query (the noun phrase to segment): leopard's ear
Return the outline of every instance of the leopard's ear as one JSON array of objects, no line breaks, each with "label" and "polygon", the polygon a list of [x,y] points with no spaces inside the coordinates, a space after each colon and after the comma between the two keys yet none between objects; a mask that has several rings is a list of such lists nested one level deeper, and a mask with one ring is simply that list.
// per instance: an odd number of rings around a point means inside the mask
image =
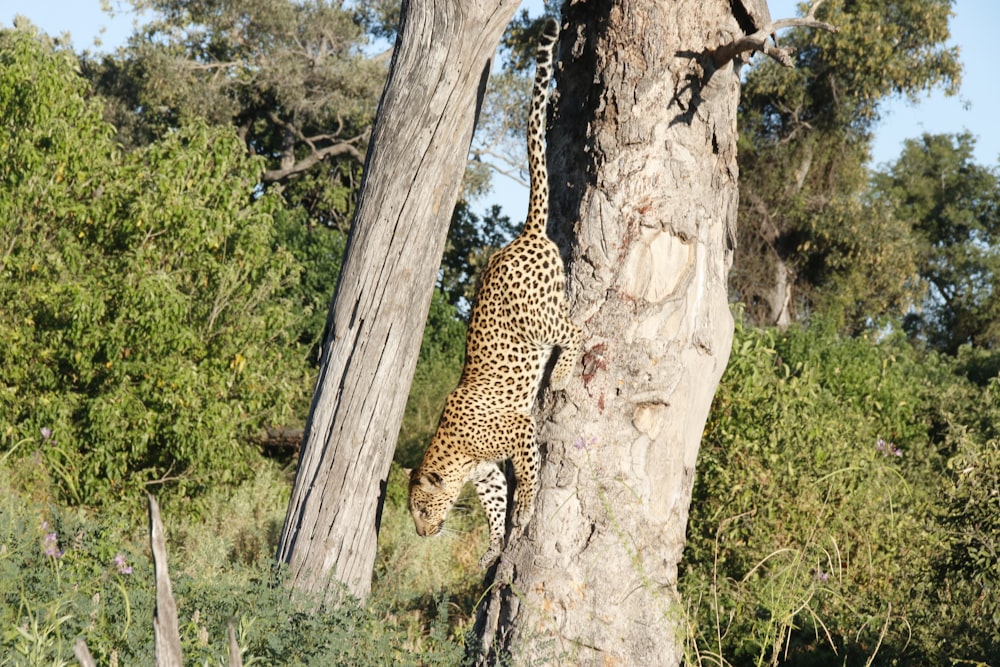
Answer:
[{"label": "leopard's ear", "polygon": [[433,472],[429,472],[419,476],[419,485],[424,491],[433,492],[440,490],[442,486],[443,479],[440,474]]},{"label": "leopard's ear", "polygon": [[413,469],[411,468],[403,467],[402,470],[408,479],[412,479],[412,477]]}]

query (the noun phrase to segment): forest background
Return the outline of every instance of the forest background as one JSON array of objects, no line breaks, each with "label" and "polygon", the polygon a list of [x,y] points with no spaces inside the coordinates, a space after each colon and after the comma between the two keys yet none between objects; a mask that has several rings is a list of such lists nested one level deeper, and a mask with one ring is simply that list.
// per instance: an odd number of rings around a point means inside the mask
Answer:
[{"label": "forest background", "polygon": [[[146,489],[160,496],[170,532],[186,653],[198,662],[222,660],[224,623],[235,617],[244,654],[268,664],[456,664],[482,583],[474,566],[486,534],[474,502],[443,539],[418,540],[405,513],[405,485],[395,463],[389,485],[373,596],[364,602],[304,615],[275,588],[269,561],[284,513],[294,462],[294,434],[308,408],[320,338],[359,179],[369,126],[384,75],[394,16],[392,3],[180,2],[136,2],[145,14],[127,43],[110,53],[82,53],[23,24],[0,33],[0,145],[4,158],[0,196],[0,359],[0,542],[1,647],[13,665],[68,661],[73,637],[84,634],[100,662],[150,663],[152,597],[142,509]],[[880,24],[886,31],[870,42],[792,32],[781,37],[799,46],[796,71],[757,59],[747,73],[742,105],[740,243],[732,282],[738,336],[703,439],[681,586],[689,622],[689,661],[711,664],[999,664],[1000,457],[998,388],[1000,176],[969,133],[912,135],[895,155],[873,164],[873,137],[891,101],[960,90],[958,54],[949,47],[946,2],[826,3],[840,26]],[[397,453],[399,465],[416,462],[461,367],[465,315],[477,268],[518,226],[501,209],[472,207],[499,181],[484,160],[519,177],[530,17],[512,24],[470,159],[465,201],[456,212]]]}]

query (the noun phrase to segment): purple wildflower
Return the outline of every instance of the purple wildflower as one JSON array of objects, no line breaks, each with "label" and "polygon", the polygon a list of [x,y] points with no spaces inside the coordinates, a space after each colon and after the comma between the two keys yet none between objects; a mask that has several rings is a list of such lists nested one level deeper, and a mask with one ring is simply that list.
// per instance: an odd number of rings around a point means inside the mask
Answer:
[{"label": "purple wildflower", "polygon": [[597,436],[593,436],[585,439],[581,437],[576,439],[573,445],[575,449],[582,450],[588,450],[592,445],[596,444],[597,440]]},{"label": "purple wildflower", "polygon": [[903,455],[902,450],[893,443],[888,442],[881,438],[879,438],[876,443],[876,450],[884,456],[886,457],[891,456],[901,457]]},{"label": "purple wildflower", "polygon": [[[65,553],[58,546],[58,537],[56,532],[48,532],[44,538],[44,553],[46,557],[60,558]],[[43,529],[47,528],[47,522],[43,522]]]},{"label": "purple wildflower", "polygon": [[47,427],[43,427],[39,430],[44,441],[46,441],[50,439],[52,435],[52,430]]},{"label": "purple wildflower", "polygon": [[821,582],[826,582],[829,578],[829,573],[824,571],[819,568],[815,568],[814,573],[815,579]]},{"label": "purple wildflower", "polygon": [[128,575],[133,573],[133,567],[127,564],[124,554],[118,553],[113,560],[113,561],[117,568],[120,575],[121,574]]}]

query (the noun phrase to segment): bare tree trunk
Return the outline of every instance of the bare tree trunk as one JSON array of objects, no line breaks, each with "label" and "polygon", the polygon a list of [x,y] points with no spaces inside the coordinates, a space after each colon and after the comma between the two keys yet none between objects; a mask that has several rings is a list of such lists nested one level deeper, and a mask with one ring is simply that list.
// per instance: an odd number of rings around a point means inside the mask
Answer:
[{"label": "bare tree trunk", "polygon": [[278,561],[289,564],[291,585],[302,590],[321,593],[329,600],[337,600],[342,582],[350,594],[363,598],[370,590],[379,518],[384,490],[450,218],[458,193],[476,116],[498,41],[518,4],[515,0],[455,0],[448,2],[413,0],[403,3],[400,33],[375,123],[365,175],[341,273],[330,312],[321,368],[305,433],[296,479],[278,549]]},{"label": "bare tree trunk", "polygon": [[791,272],[787,265],[780,257],[776,257],[774,263],[774,278],[771,290],[768,295],[768,301],[771,313],[771,320],[768,324],[783,330],[788,328],[792,323],[790,311],[792,288]]},{"label": "bare tree trunk", "polygon": [[150,527],[150,541],[154,567],[156,594],[156,603],[153,620],[156,663],[157,667],[183,667],[183,660],[179,634],[179,626],[176,602],[172,594],[172,586],[169,574],[165,541],[165,533],[160,514],[158,503],[152,495],[148,495]]},{"label": "bare tree trunk", "polygon": [[729,0],[586,0],[566,4],[557,104],[549,149],[553,203],[550,231],[568,251],[573,318],[585,331],[580,367],[565,394],[547,396],[539,434],[544,459],[535,514],[522,536],[512,536],[476,622],[487,664],[508,653],[514,664],[669,665],[681,662],[684,610],[675,590],[700,440],[715,389],[728,360],[733,326],[726,295],[737,211],[736,112],[739,93],[738,73],[732,62],[716,69],[710,51],[740,34]]}]

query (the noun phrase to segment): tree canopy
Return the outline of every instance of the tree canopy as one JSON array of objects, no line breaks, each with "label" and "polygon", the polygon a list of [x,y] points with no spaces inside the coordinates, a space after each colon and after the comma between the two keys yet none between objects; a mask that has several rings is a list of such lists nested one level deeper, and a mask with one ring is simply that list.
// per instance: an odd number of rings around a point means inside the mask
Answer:
[{"label": "tree canopy", "polygon": [[875,175],[874,186],[879,203],[911,231],[918,273],[926,289],[917,309],[906,314],[906,329],[933,347],[954,354],[963,343],[995,350],[1000,344],[1000,221],[1000,171],[973,163],[974,138],[967,133],[956,135],[929,135],[907,140],[901,155],[886,171]]},{"label": "tree canopy", "polygon": [[264,184],[281,183],[288,201],[305,207],[315,222],[345,229],[350,218],[378,95],[384,82],[387,60],[384,53],[371,55],[368,38],[354,12],[340,3],[281,0],[226,1],[134,0],[133,7],[152,16],[117,53],[83,61],[83,71],[108,102],[109,115],[126,146],[141,146],[192,119],[201,118],[214,125],[233,125],[251,153],[264,157],[266,166],[260,177]]},{"label": "tree canopy", "polygon": [[781,36],[782,43],[795,49],[795,68],[785,68],[767,59],[749,71],[740,101],[740,159],[741,193],[738,242],[731,285],[735,298],[744,303],[751,323],[784,325],[817,311],[837,311],[846,331],[860,331],[886,313],[902,314],[917,299],[915,246],[907,228],[898,219],[866,201],[871,135],[886,99],[901,95],[917,99],[921,93],[939,85],[954,93],[961,79],[957,48],[947,47],[950,0],[834,0],[822,3],[816,16],[838,27],[838,33],[797,29]]}]

